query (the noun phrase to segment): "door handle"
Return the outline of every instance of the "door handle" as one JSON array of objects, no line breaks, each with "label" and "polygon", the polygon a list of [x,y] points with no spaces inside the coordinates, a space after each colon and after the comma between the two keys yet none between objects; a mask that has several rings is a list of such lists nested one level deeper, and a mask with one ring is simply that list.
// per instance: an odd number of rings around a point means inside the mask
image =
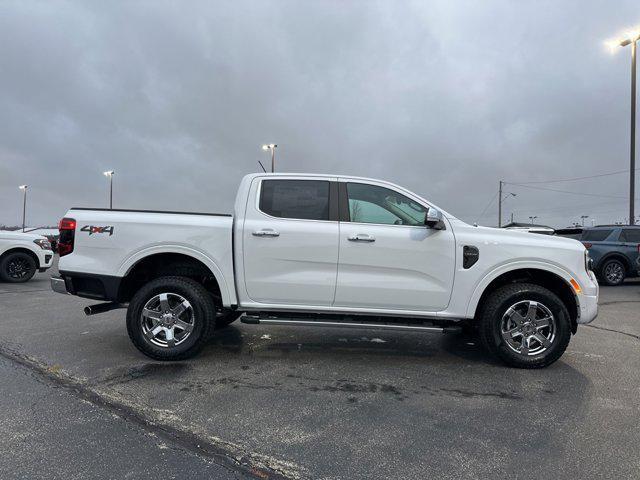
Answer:
[{"label": "door handle", "polygon": [[365,234],[355,234],[357,235],[352,235],[348,237],[349,242],[350,241],[359,242],[373,242],[375,241],[375,237],[371,235]]},{"label": "door handle", "polygon": [[280,234],[276,231],[272,229],[260,229],[262,230],[253,231],[252,234],[253,236],[262,237],[278,237]]}]

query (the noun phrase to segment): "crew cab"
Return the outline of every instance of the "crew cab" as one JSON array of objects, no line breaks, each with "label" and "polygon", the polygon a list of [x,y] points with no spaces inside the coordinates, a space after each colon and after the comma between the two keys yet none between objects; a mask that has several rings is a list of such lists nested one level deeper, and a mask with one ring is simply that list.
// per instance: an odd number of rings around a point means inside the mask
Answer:
[{"label": "crew cab", "polygon": [[21,232],[0,230],[0,280],[7,282],[16,283],[25,282],[31,279],[37,271],[43,272],[52,266],[54,253],[52,250],[50,242],[43,236]]},{"label": "crew cab", "polygon": [[215,332],[241,317],[243,323],[420,331],[475,330],[486,348],[511,366],[530,368],[546,366],[561,357],[578,325],[591,322],[597,315],[598,287],[584,246],[576,240],[468,225],[412,192],[388,182],[346,176],[281,174],[252,174],[244,177],[238,189],[233,215],[125,210],[71,208],[60,222],[60,276],[51,278],[53,290],[107,302],[85,308],[87,315],[126,306],[128,335],[139,350],[154,359],[175,360],[194,356]]}]

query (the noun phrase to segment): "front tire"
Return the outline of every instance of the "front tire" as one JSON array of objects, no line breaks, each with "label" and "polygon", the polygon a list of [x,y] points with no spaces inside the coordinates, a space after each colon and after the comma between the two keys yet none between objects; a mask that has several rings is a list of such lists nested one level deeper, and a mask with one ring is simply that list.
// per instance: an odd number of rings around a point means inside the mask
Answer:
[{"label": "front tire", "polygon": [[143,286],[132,298],[127,311],[127,328],[129,336],[134,345],[144,354],[156,360],[183,360],[194,356],[201,351],[215,326],[216,313],[214,303],[208,291],[196,281],[186,277],[169,276],[158,278]]},{"label": "front tire", "polygon": [[479,333],[482,344],[490,352],[512,367],[523,368],[543,368],[558,360],[567,348],[571,335],[570,317],[566,307],[556,294],[545,288],[538,285],[522,283],[503,286],[489,295],[481,309],[479,321]]},{"label": "front tire", "polygon": [[0,277],[3,281],[11,283],[21,283],[29,281],[34,276],[37,267],[36,262],[32,256],[23,252],[15,252],[5,256],[0,263]]},{"label": "front tire", "polygon": [[599,276],[600,280],[604,285],[611,286],[617,286],[622,284],[626,276],[626,269],[624,264],[619,259],[609,259],[604,262],[601,267]]}]

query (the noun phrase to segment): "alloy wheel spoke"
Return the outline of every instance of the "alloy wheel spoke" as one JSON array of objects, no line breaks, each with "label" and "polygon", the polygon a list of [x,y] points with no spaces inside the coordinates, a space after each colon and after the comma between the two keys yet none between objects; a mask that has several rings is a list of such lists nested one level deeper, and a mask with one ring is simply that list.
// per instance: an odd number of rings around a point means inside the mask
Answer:
[{"label": "alloy wheel spoke", "polygon": [[190,306],[189,301],[185,300],[172,309],[171,312],[177,317],[178,317],[187,310]]},{"label": "alloy wheel spoke", "polygon": [[161,308],[161,311],[165,312],[166,311],[170,311],[171,309],[168,300],[168,295],[165,293],[163,293],[158,296]]},{"label": "alloy wheel spoke", "polygon": [[543,335],[539,333],[537,333],[532,337],[535,338],[543,347],[547,348],[551,346],[551,342]]},{"label": "alloy wheel spoke", "polygon": [[153,320],[155,325],[155,321],[159,321],[161,317],[161,313],[147,308],[144,308],[142,314],[143,318],[148,318]]},{"label": "alloy wheel spoke", "polygon": [[503,334],[512,339],[518,336],[523,334],[520,332],[518,327],[515,327],[505,332]]},{"label": "alloy wheel spoke", "polygon": [[528,338],[527,336],[523,336],[522,339],[521,350],[521,354],[526,355],[528,355],[529,351],[529,345]]},{"label": "alloy wheel spoke", "polygon": [[161,326],[157,326],[151,330],[147,331],[145,335],[149,339],[155,338],[164,328]]},{"label": "alloy wheel spoke", "polygon": [[543,317],[545,318],[538,319],[534,322],[537,329],[542,328],[550,326],[550,321],[551,321],[550,317]]},{"label": "alloy wheel spoke", "polygon": [[165,331],[166,340],[169,347],[173,347],[175,346],[174,327],[170,327],[172,328],[166,328]]},{"label": "alloy wheel spoke", "polygon": [[517,325],[521,325],[525,321],[525,317],[524,317],[516,310],[512,308],[511,307],[508,311],[507,309],[506,315]]},{"label": "alloy wheel spoke", "polygon": [[537,310],[538,306],[537,302],[531,301],[529,303],[528,310],[526,315],[526,319],[531,320],[535,320],[537,314]]},{"label": "alloy wheel spoke", "polygon": [[178,318],[175,322],[175,326],[176,326],[186,332],[189,332],[193,330],[193,324],[184,321],[179,319]]}]

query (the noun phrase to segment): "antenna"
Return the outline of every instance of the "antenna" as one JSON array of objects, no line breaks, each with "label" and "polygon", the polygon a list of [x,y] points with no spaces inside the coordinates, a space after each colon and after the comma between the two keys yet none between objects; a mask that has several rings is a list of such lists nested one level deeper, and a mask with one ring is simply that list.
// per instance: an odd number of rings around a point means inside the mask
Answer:
[{"label": "antenna", "polygon": [[267,173],[265,168],[261,162],[261,161],[258,160],[258,162],[264,173]]}]

